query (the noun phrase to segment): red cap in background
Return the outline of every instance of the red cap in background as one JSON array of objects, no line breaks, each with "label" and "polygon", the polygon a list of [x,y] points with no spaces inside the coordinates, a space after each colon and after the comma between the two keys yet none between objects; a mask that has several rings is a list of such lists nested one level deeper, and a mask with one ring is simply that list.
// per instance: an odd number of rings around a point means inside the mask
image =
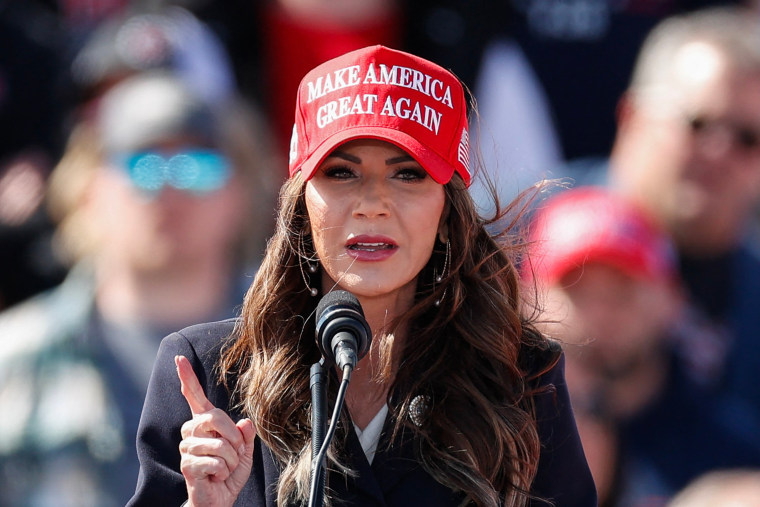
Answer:
[{"label": "red cap in background", "polygon": [[523,267],[523,275],[528,279],[534,278],[547,283],[556,283],[569,272],[590,262],[602,263],[616,267],[631,276],[653,279],[673,278],[676,270],[675,251],[667,235],[639,208],[618,194],[600,187],[577,187],[563,192],[550,198],[544,207],[537,211],[532,223],[530,235],[529,260]]}]

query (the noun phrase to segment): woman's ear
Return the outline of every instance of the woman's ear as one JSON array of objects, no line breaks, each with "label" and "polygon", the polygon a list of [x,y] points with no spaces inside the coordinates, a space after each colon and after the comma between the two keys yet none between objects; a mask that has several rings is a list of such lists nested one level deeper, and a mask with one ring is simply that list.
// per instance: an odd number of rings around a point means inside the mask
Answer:
[{"label": "woman's ear", "polygon": [[445,244],[449,239],[448,230],[448,226],[447,222],[443,221],[439,226],[438,231],[438,238],[440,242]]},{"label": "woman's ear", "polygon": [[447,200],[439,222],[438,233],[437,233],[439,241],[445,244],[449,239],[448,220],[450,209],[450,202]]},{"label": "woman's ear", "polygon": [[438,240],[442,243],[446,243],[449,239],[449,215],[451,212],[451,202],[447,196],[446,202],[443,207],[443,211],[441,213],[441,218],[438,222]]},{"label": "woman's ear", "polygon": [[438,240],[442,243],[446,243],[449,239],[449,223],[447,220],[443,220],[438,226]]}]

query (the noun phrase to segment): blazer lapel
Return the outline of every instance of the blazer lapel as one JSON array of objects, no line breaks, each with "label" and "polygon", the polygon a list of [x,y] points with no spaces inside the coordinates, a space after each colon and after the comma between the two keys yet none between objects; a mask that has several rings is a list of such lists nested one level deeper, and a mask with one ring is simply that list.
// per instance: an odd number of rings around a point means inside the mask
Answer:
[{"label": "blazer lapel", "polygon": [[[350,466],[357,476],[346,476],[335,473],[328,474],[328,485],[337,499],[350,500],[349,504],[353,505],[382,506],[386,505],[383,493],[372,468],[367,460],[365,453],[351,423],[347,433],[345,450],[349,459]],[[377,460],[377,454],[374,459]]]}]

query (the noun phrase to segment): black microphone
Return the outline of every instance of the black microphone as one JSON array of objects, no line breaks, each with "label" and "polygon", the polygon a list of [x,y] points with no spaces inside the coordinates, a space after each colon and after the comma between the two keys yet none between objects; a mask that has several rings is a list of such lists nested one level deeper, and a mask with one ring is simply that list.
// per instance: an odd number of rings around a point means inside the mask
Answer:
[{"label": "black microphone", "polygon": [[356,363],[368,352],[371,341],[371,332],[358,299],[352,294],[346,291],[340,290],[330,292],[321,299],[316,309],[316,340],[321,352],[327,363],[335,362],[342,371],[347,364],[355,369]]}]

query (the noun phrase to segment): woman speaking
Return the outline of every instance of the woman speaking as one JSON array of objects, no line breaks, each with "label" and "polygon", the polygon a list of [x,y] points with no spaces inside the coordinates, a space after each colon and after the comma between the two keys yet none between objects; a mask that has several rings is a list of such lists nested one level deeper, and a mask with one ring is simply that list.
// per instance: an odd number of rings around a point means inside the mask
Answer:
[{"label": "woman speaking", "polygon": [[[471,181],[467,105],[462,85],[452,73],[424,59],[378,45],[351,52],[320,65],[305,76],[299,88],[290,155],[290,176],[281,189],[277,226],[238,319],[189,327],[164,339],[155,364],[137,438],[142,470],[131,505],[254,506],[307,505],[313,492],[310,368],[323,355],[315,337],[317,307],[323,295],[340,290],[355,295],[371,332],[371,346],[353,370],[326,459],[324,502],[336,506],[455,506],[596,505],[596,493],[579,440],[565,385],[561,348],[540,334],[522,314],[517,272],[504,233],[494,235],[478,215],[467,189]],[[327,399],[335,399],[343,386],[337,366],[326,374]]]}]

